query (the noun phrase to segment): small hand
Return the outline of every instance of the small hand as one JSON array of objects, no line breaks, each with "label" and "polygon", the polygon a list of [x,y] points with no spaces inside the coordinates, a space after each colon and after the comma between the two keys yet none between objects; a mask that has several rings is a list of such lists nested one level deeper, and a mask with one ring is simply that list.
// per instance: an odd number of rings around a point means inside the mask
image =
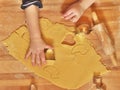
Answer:
[{"label": "small hand", "polygon": [[42,66],[40,65],[46,64],[45,56],[44,49],[47,48],[52,48],[48,45],[46,45],[46,43],[42,40],[43,41],[39,40],[35,40],[30,42],[30,46],[27,53],[26,54],[25,59],[29,59],[27,58],[31,56],[32,62],[33,67],[35,65]]},{"label": "small hand", "polygon": [[76,2],[72,4],[63,15],[63,17],[65,20],[69,20],[73,22],[77,22],[84,12],[84,10],[80,5],[80,3]]}]

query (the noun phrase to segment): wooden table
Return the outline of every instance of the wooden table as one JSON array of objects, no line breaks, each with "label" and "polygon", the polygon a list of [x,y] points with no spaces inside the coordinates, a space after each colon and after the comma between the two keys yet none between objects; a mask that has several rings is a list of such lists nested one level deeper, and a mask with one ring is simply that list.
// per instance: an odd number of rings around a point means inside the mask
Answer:
[{"label": "wooden table", "polygon": [[[11,56],[8,53],[4,46],[0,43],[0,90],[29,90],[31,86],[32,87],[31,89],[35,90],[37,89],[33,87],[34,85],[36,86],[38,90],[67,90],[58,87],[52,84],[48,81],[43,79],[36,76],[31,72],[24,66],[19,62],[16,60]],[[118,0],[112,1],[114,0],[96,0],[96,2],[92,7],[97,13],[101,21],[103,21],[107,27],[110,32],[111,36],[113,39],[115,43],[116,54],[119,61],[120,59],[120,47],[119,49],[120,41],[120,1]],[[9,36],[11,32],[12,32],[22,25],[25,24],[24,17],[24,11],[21,10],[19,6],[20,6],[21,0],[9,0],[3,1],[5,0],[0,0],[0,40],[2,40]],[[75,25],[72,23],[67,21],[61,20],[60,15],[61,17],[61,15],[60,11],[64,10],[70,3],[76,1],[74,0],[43,0],[44,7],[45,8],[41,9],[41,17],[49,18],[51,20],[55,22],[58,22],[63,23],[67,25]],[[107,90],[119,90],[120,86],[119,84],[120,82],[119,77],[120,79],[120,69],[115,69],[103,76],[103,81],[107,88]],[[96,50],[100,51],[102,49],[100,45],[99,44],[98,40],[95,40],[93,39],[97,37],[91,35],[91,36],[88,37],[95,42]],[[92,84],[91,82],[76,90],[89,90]],[[87,11],[89,12],[84,15],[90,17],[90,10]],[[108,60],[108,57],[104,56],[102,56],[103,58],[103,60]],[[16,17],[15,19],[13,18]]]}]

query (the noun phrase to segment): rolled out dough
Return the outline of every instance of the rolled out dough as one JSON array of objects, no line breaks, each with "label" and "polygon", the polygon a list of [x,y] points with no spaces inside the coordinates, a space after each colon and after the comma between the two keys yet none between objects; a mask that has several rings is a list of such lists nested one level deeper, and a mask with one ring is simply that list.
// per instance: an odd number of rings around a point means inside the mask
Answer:
[{"label": "rolled out dough", "polygon": [[[55,56],[55,60],[47,60],[47,64],[41,67],[37,66],[32,66],[30,58],[28,61],[24,61],[24,57],[29,45],[29,34],[27,29],[25,25],[21,27],[11,34],[12,35],[2,42],[7,48],[9,52],[9,54],[16,58],[18,60],[22,63],[28,68],[32,71],[39,76],[44,78],[50,81],[54,84],[60,87],[70,89],[75,89],[85,84],[91,80],[94,72],[99,72],[103,73],[107,72],[106,68],[102,65],[100,61],[101,57],[98,55],[97,54],[94,49],[90,43],[85,37],[84,35],[74,35],[74,33],[70,32],[75,30],[74,27],[69,27],[62,24],[57,23],[53,23],[47,19],[43,18],[41,18],[40,21],[40,25],[43,37],[45,41],[49,44],[54,46]],[[65,38],[68,34],[70,34],[74,36],[74,38],[75,44],[73,45],[62,44]]]}]

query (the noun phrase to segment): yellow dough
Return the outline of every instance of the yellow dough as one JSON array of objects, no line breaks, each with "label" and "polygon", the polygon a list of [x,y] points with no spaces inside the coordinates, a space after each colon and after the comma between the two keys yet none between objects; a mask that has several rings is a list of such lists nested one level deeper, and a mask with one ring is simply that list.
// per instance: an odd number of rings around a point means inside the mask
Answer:
[{"label": "yellow dough", "polygon": [[[102,74],[106,72],[107,72],[106,68],[102,65],[100,61],[101,57],[98,55],[97,54],[94,49],[90,43],[85,37],[84,35],[80,34],[75,35],[71,32],[74,31],[74,27],[69,27],[62,24],[57,23],[53,23],[47,19],[41,18],[40,20],[40,24],[43,37],[45,41],[49,44],[54,46],[55,56],[55,60],[47,60],[47,64],[41,67],[35,66],[33,67],[31,63],[31,60],[25,61],[24,58],[27,48],[28,50],[29,42],[29,35],[26,26],[23,26],[18,29],[14,32],[13,31],[12,35],[5,40],[4,39],[3,43],[7,48],[9,52],[10,56],[11,55],[21,62],[32,71],[39,76],[44,78],[50,81],[54,84],[59,86],[63,88],[71,89],[75,89],[85,84],[91,80],[94,72],[101,72]],[[69,34],[74,35],[75,44],[73,45],[62,44],[63,41],[68,34]]]}]

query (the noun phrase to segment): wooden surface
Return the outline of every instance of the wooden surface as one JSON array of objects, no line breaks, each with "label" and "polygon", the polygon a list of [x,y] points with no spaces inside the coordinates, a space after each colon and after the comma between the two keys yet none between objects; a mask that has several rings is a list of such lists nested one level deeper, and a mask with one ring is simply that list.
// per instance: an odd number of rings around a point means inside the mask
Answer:
[{"label": "wooden surface", "polygon": [[[32,72],[28,71],[26,67],[16,60],[11,56],[10,56],[5,48],[1,43],[0,46],[0,90],[29,90],[31,83],[37,84],[38,90],[65,90],[67,89],[63,89],[56,86],[47,81],[32,74]],[[96,0],[95,4],[91,7],[92,9],[96,11],[99,17],[101,22],[104,22],[107,27],[109,31],[113,41],[114,41],[114,45],[116,50],[116,55],[119,62],[120,60],[120,14],[120,0]],[[24,18],[24,14],[23,10],[21,10],[19,6],[20,6],[21,0],[0,0],[0,40],[2,40],[9,36],[11,32],[12,32],[25,23]],[[45,8],[41,9],[41,17],[49,18],[55,22],[57,21],[58,22],[63,23],[69,25],[73,25],[73,23],[66,21],[65,21],[60,18],[62,13],[60,12],[65,10],[71,2],[73,2],[76,0],[43,0],[44,7]],[[103,76],[103,81],[107,88],[107,90],[119,90],[120,88],[120,69],[115,69]],[[96,48],[97,52],[101,52],[102,53],[102,46],[101,48],[100,43],[97,39],[95,35],[91,34],[89,37],[93,42]],[[82,87],[76,90],[90,90],[90,88],[92,85],[92,83],[90,81],[89,83]],[[103,60],[109,65],[111,65],[109,61],[110,61],[108,56],[103,55],[105,54],[101,54]],[[84,15],[90,17],[90,10]]]}]

